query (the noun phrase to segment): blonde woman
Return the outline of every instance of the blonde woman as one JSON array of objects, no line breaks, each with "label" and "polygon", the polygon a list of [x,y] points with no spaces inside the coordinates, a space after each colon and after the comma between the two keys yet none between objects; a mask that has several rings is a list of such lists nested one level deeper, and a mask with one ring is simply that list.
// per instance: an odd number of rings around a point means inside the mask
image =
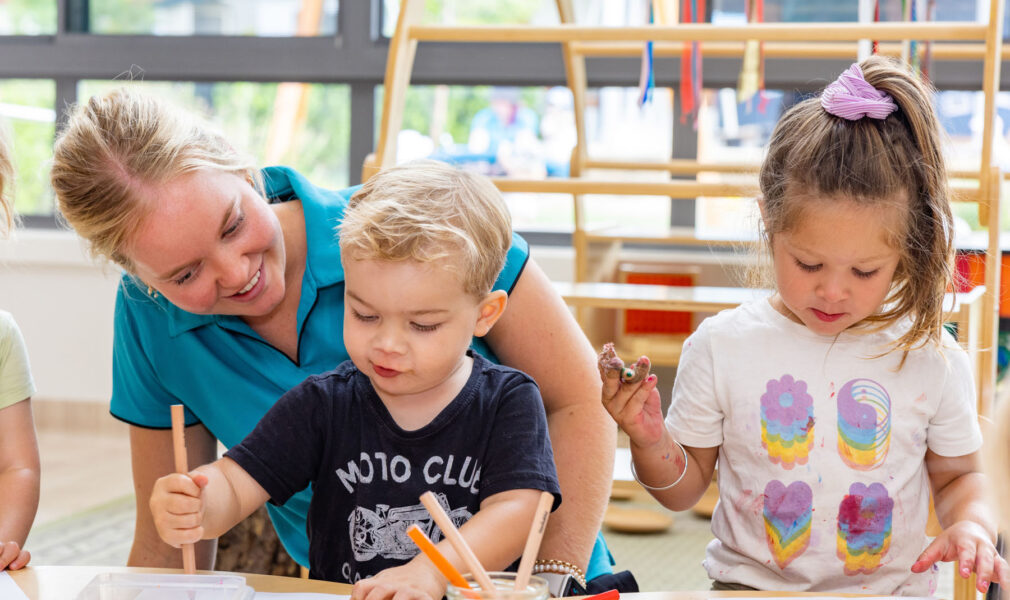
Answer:
[{"label": "blonde woman", "polygon": [[[56,144],[51,180],[61,212],[97,255],[111,259],[126,271],[116,304],[112,414],[129,423],[138,514],[130,565],[177,566],[178,553],[158,539],[147,502],[156,479],[172,471],[168,405],[186,404],[190,460],[196,465],[214,461],[216,440],[231,448],[243,438],[279,397],[308,376],[331,369],[348,358],[341,336],[345,305],[340,250],[333,232],[354,189],[333,192],[319,188],[290,168],[273,167],[260,171],[224,139],[187,115],[149,96],[122,88],[76,107]],[[609,490],[615,434],[600,404],[594,352],[519,236],[515,236],[495,288],[509,293],[509,307],[489,336],[473,343],[479,352],[530,374],[541,387],[563,493],[569,500],[552,518],[540,556],[564,565],[575,577],[610,571],[604,546],[594,545]],[[290,554],[302,565],[309,564],[305,524],[310,491],[304,490],[281,507],[269,506],[275,527]],[[213,566],[212,541],[197,550],[200,568]]]}]

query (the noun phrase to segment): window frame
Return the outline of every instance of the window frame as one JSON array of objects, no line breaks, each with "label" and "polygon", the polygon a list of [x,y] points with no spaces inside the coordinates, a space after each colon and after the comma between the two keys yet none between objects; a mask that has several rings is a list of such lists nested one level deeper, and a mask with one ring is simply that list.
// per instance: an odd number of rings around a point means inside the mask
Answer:
[{"label": "window frame", "polygon": [[[89,0],[57,0],[57,34],[32,36],[0,36],[0,78],[43,79],[55,81],[56,131],[60,130],[65,120],[64,108],[77,102],[77,87],[80,80],[138,77],[153,81],[258,82],[298,81],[307,83],[346,84],[350,89],[350,142],[348,171],[351,185],[359,182],[361,164],[375,146],[375,90],[383,81],[389,40],[380,36],[383,13],[383,0],[341,0],[334,35],[303,37],[105,35],[88,33]],[[456,43],[426,43],[418,45],[412,77],[413,84],[544,86],[566,85],[563,57],[559,44],[468,43],[464,53]],[[768,58],[764,69],[767,88],[813,92],[824,85],[826,74],[842,72],[852,60]],[[638,86],[639,60],[633,58],[589,58],[586,63],[589,86]],[[932,76],[939,89],[979,89],[980,81],[975,69],[966,69],[960,61],[935,61]],[[705,87],[735,87],[739,71],[739,59],[705,57],[703,69]],[[694,157],[697,141],[690,124],[684,125],[674,118],[674,157]],[[679,59],[657,58],[655,64],[656,86],[679,86]],[[671,225],[694,225],[694,203],[672,200]],[[55,228],[59,222],[56,215],[25,215],[25,226]],[[569,234],[526,232],[532,242],[569,243]],[[1010,61],[1002,61],[1001,91],[1010,89]]]}]

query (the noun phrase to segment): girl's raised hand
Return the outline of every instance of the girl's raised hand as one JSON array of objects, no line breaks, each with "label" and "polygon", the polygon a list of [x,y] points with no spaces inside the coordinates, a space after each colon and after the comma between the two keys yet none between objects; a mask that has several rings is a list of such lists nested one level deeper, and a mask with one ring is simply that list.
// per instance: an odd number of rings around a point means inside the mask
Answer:
[{"label": "girl's raised hand", "polygon": [[928,545],[911,568],[912,572],[920,573],[930,568],[938,561],[958,561],[959,575],[965,578],[969,577],[972,572],[976,572],[976,589],[984,594],[992,581],[1005,585],[1010,584],[1010,567],[1006,561],[997,551],[984,527],[972,521],[962,520],[948,527]]},{"label": "girl's raised hand", "polygon": [[659,379],[653,373],[639,383],[623,383],[619,376],[612,377],[605,374],[603,378],[602,395],[602,403],[611,416],[628,435],[632,444],[641,447],[649,447],[661,441],[665,428],[661,407],[659,392],[656,388]]}]

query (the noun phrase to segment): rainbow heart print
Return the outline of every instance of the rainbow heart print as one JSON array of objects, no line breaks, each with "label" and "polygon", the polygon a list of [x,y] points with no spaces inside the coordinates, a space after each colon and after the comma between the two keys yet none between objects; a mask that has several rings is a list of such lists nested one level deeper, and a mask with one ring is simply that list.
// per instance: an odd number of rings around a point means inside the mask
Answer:
[{"label": "rainbow heart print", "polygon": [[851,468],[862,471],[872,470],[882,464],[889,450],[891,426],[890,415],[891,402],[887,391],[877,382],[867,379],[853,379],[844,384],[837,395],[838,451],[843,461]]},{"label": "rainbow heart print", "polygon": [[765,486],[763,513],[767,544],[777,565],[783,569],[806,550],[810,541],[812,514],[813,510],[812,503],[813,496],[811,488],[805,482],[796,481],[787,486],[777,480],[772,480]]},{"label": "rainbow heart print", "polygon": [[772,379],[767,382],[765,392],[761,397],[761,432],[762,446],[768,451],[769,459],[788,470],[798,464],[802,465],[807,463],[813,440],[814,419],[813,412],[813,399],[807,392],[807,382],[794,380],[791,375],[786,374],[779,380]]},{"label": "rainbow heart print", "polygon": [[889,549],[892,530],[892,516],[894,501],[888,495],[886,488],[881,483],[873,483],[868,486],[858,482],[851,484],[848,493],[840,503],[837,522],[837,557],[844,562],[845,575],[869,574],[880,568],[881,560]]}]

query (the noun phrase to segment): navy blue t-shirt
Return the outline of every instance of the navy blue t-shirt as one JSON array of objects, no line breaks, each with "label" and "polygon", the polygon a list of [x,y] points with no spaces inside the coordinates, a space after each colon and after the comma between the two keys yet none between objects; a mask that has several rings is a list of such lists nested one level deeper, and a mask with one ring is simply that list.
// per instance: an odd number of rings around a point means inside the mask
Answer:
[{"label": "navy blue t-shirt", "polygon": [[332,371],[308,379],[284,395],[241,443],[226,452],[266,490],[274,504],[281,504],[311,483],[313,494],[308,515],[309,559],[312,578],[351,583],[411,560],[419,551],[405,532],[415,522],[437,543],[443,537],[418,499],[423,492],[432,491],[458,527],[476,513],[485,498],[512,489],[535,489],[554,493],[556,509],[560,495],[543,404],[537,385],[530,377],[514,369],[492,363],[469,350],[474,368],[462,391],[428,425],[408,432],[397,425],[365,376],[348,360]]}]

